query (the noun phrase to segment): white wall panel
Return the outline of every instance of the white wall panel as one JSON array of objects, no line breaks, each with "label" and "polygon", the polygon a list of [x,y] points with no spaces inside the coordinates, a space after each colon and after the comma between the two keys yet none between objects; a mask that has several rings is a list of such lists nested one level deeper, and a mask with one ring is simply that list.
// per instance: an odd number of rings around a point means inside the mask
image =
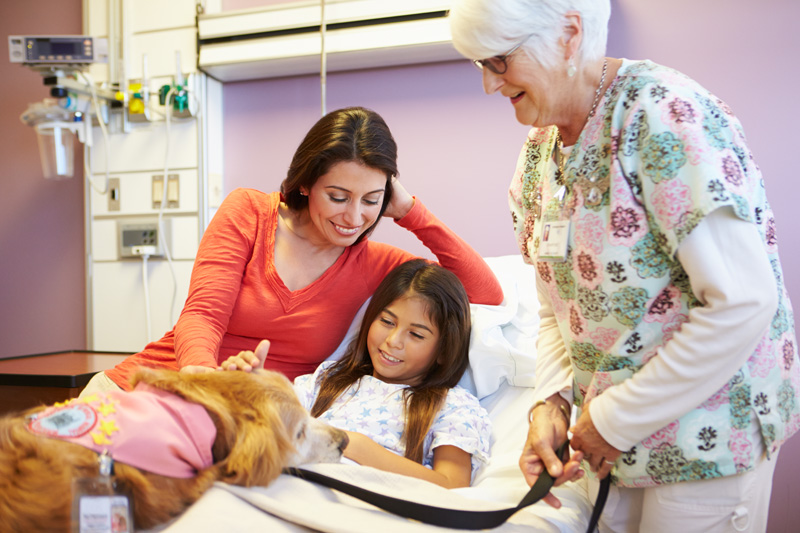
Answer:
[{"label": "white wall panel", "polygon": [[[166,129],[164,122],[146,124],[134,124],[130,133],[109,133],[109,156],[108,167],[111,172],[156,171],[160,169],[163,173],[166,144]],[[170,128],[170,141],[169,168],[176,169],[198,167],[197,121],[193,119],[173,119]],[[91,155],[92,174],[102,173],[106,170],[105,140],[98,127],[93,129],[94,144]]]},{"label": "white wall panel", "polygon": [[[114,112],[107,140],[98,127],[93,129],[93,143],[89,160],[94,183],[101,187],[107,175],[119,182],[119,207],[109,211],[109,194],[90,190],[87,209],[91,216],[87,231],[90,241],[92,261],[87,280],[88,299],[89,349],[137,352],[173,327],[186,298],[192,268],[202,230],[199,225],[210,217],[204,213],[209,201],[222,196],[222,86],[217,82],[210,82],[212,103],[206,95],[207,81],[204,75],[196,73],[196,0],[84,0],[84,33],[100,37],[110,37],[109,52],[122,45],[125,50],[125,66],[119,69],[128,83],[137,82],[146,74],[151,95],[150,122],[130,122],[125,133],[121,114]],[[163,175],[166,164],[168,174],[179,175],[179,206],[163,209],[164,239],[170,250],[176,281],[166,257],[148,258],[147,278],[150,298],[151,334],[147,339],[142,259],[119,259],[119,224],[158,221],[159,208],[153,206],[153,175]],[[174,82],[178,71],[190,80],[190,109],[202,112],[202,118],[172,118],[169,133],[158,103],[159,87]],[[96,84],[109,80],[109,65],[92,65],[90,73]],[[115,2],[126,17],[120,27],[109,26],[108,16]],[[207,14],[221,11],[221,0],[204,0]],[[209,193],[208,178],[210,168],[215,178],[215,193]],[[216,151],[212,161],[208,161],[207,146]],[[209,140],[209,123],[215,127]],[[180,51],[180,66],[176,59],[176,50]],[[177,296],[173,303],[173,290],[177,286]],[[146,72],[142,61],[147,56]]]},{"label": "white wall panel", "polygon": [[142,54],[147,54],[148,72],[148,77],[167,76],[173,76],[176,72],[176,51],[180,51],[181,70],[184,75],[195,72],[197,63],[196,45],[196,28],[192,27],[134,35],[131,46],[130,61],[128,68],[129,78],[142,78]]},{"label": "white wall panel", "polygon": [[97,220],[92,223],[91,241],[92,249],[92,254],[94,261],[114,261],[118,260],[118,233],[117,222],[114,218],[113,219]]},{"label": "white wall panel", "polygon": [[159,338],[173,327],[188,293],[188,282],[193,265],[193,261],[173,261],[178,281],[175,309],[170,313],[174,283],[166,260],[150,259],[148,263],[148,281],[150,296],[151,338],[147,339],[144,287],[141,260],[132,260],[94,264],[94,280],[93,303],[94,315],[93,350],[126,351],[137,352],[143,349],[146,343]]},{"label": "white wall panel", "polygon": [[198,217],[172,217],[165,220],[165,223],[170,225],[169,233],[171,241],[169,244],[173,259],[178,260],[193,260],[196,255],[199,242]]},{"label": "white wall panel", "polygon": [[[163,176],[163,169],[144,172],[113,173],[110,178],[118,178],[120,183],[119,190],[120,209],[116,211],[109,211],[108,193],[100,194],[96,189],[92,189],[93,216],[97,217],[139,215],[157,216],[160,210],[153,207],[153,175]],[[179,207],[165,207],[164,212],[165,216],[176,214],[192,214],[198,211],[198,180],[197,169],[188,169],[176,170],[168,169],[168,175],[178,174],[179,184]],[[93,179],[98,186],[105,182],[105,174],[95,174]]]},{"label": "white wall panel", "polygon": [[135,2],[135,9],[131,9],[133,21],[132,30],[135,33],[178,28],[179,27],[190,27],[194,28],[197,0],[124,0],[130,2]]},{"label": "white wall panel", "polygon": [[84,33],[94,36],[108,36],[108,11],[107,0],[84,0],[84,18],[85,22]]},{"label": "white wall panel", "polygon": [[176,51],[181,53],[181,73],[187,75],[197,71],[197,30],[193,27],[174,30],[140,34],[134,35],[131,45],[130,65],[128,67],[128,77],[133,78],[142,78],[142,54],[147,54],[147,73],[148,77],[163,76],[175,76],[177,67]]},{"label": "white wall panel", "polygon": [[[196,34],[195,19],[196,15],[195,0],[125,0],[132,3],[127,7],[132,17],[130,48],[126,70],[128,79],[142,78],[142,53],[148,53],[148,76],[172,76],[176,70],[175,50],[181,50],[181,69],[184,74],[196,72]],[[96,37],[108,37],[108,0],[84,0],[86,24],[83,33]],[[92,66],[89,72],[95,81],[104,81],[108,79],[108,69],[106,64],[97,64]],[[209,7],[219,11],[219,2],[211,2]],[[110,51],[114,43],[109,42]]]}]

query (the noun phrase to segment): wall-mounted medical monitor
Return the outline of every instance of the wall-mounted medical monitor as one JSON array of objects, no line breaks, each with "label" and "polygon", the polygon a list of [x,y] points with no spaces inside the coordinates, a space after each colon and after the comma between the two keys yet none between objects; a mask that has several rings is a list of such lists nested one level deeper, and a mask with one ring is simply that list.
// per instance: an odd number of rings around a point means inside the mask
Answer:
[{"label": "wall-mounted medical monitor", "polygon": [[13,35],[8,37],[9,45],[9,54],[11,63],[38,64],[85,64],[108,61],[107,39],[87,36],[21,36]]}]

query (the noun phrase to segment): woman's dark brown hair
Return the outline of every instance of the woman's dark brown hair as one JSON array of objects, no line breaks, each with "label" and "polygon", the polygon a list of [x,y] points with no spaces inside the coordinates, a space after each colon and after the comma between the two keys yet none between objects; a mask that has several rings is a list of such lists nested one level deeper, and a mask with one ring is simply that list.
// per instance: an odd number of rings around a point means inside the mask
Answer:
[{"label": "woman's dark brown hair", "polygon": [[309,131],[295,152],[286,177],[281,186],[281,192],[286,205],[294,211],[300,211],[308,207],[308,198],[301,194],[301,188],[311,189],[319,177],[327,173],[333,165],[342,162],[355,162],[380,171],[386,175],[386,183],[380,213],[375,223],[361,234],[354,244],[359,243],[373,231],[386,209],[392,196],[392,177],[397,175],[397,145],[387,125],[380,115],[364,107],[351,107],[333,111],[320,119]]},{"label": "woman's dark brown hair", "polygon": [[320,391],[311,410],[313,416],[318,417],[327,410],[341,393],[363,376],[373,374],[374,370],[367,347],[367,338],[370,327],[384,309],[400,298],[411,296],[423,298],[426,302],[428,319],[438,327],[439,335],[435,361],[419,383],[405,389],[405,427],[403,438],[406,448],[405,457],[422,464],[424,439],[445,399],[449,389],[457,385],[468,366],[468,354],[471,328],[469,303],[466,291],[457,276],[439,265],[422,259],[415,259],[399,265],[387,275],[376,290],[365,312],[357,338],[352,342],[344,356],[325,371],[321,378]]}]

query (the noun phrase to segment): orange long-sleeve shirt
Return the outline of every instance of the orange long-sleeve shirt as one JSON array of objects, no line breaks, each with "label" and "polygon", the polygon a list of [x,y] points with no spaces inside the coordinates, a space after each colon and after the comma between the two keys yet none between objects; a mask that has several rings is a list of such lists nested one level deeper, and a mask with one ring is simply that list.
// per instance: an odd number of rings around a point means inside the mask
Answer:
[{"label": "orange long-sleeve shirt", "polygon": [[[280,278],[274,266],[274,247],[280,196],[247,189],[236,189],[225,199],[201,240],[191,278],[188,297],[180,317],[172,331],[105,373],[126,391],[130,389],[128,382],[138,366],[177,369],[189,365],[214,366],[243,350],[254,350],[260,340],[269,339],[271,343],[265,367],[282,372],[292,380],[299,375],[310,373],[337,348],[357,312],[390,270],[415,256],[396,247],[367,240],[348,248],[323,275],[301,290],[289,291]],[[455,273],[463,283],[471,302],[496,305],[503,301],[502,290],[493,273],[477,252],[445,226],[417,200],[410,213],[395,222],[413,233],[435,254],[441,265]]]}]

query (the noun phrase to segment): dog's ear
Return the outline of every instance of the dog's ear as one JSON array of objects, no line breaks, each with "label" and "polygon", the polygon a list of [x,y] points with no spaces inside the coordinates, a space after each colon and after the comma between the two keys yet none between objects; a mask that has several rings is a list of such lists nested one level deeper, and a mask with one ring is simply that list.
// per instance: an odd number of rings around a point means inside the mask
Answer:
[{"label": "dog's ear", "polygon": [[239,426],[235,441],[227,458],[219,464],[221,479],[227,483],[244,486],[265,486],[279,476],[287,458],[294,452],[293,442],[288,430],[284,425],[274,406],[264,405],[259,408],[256,416],[250,416],[255,412],[248,409],[238,421]]}]

